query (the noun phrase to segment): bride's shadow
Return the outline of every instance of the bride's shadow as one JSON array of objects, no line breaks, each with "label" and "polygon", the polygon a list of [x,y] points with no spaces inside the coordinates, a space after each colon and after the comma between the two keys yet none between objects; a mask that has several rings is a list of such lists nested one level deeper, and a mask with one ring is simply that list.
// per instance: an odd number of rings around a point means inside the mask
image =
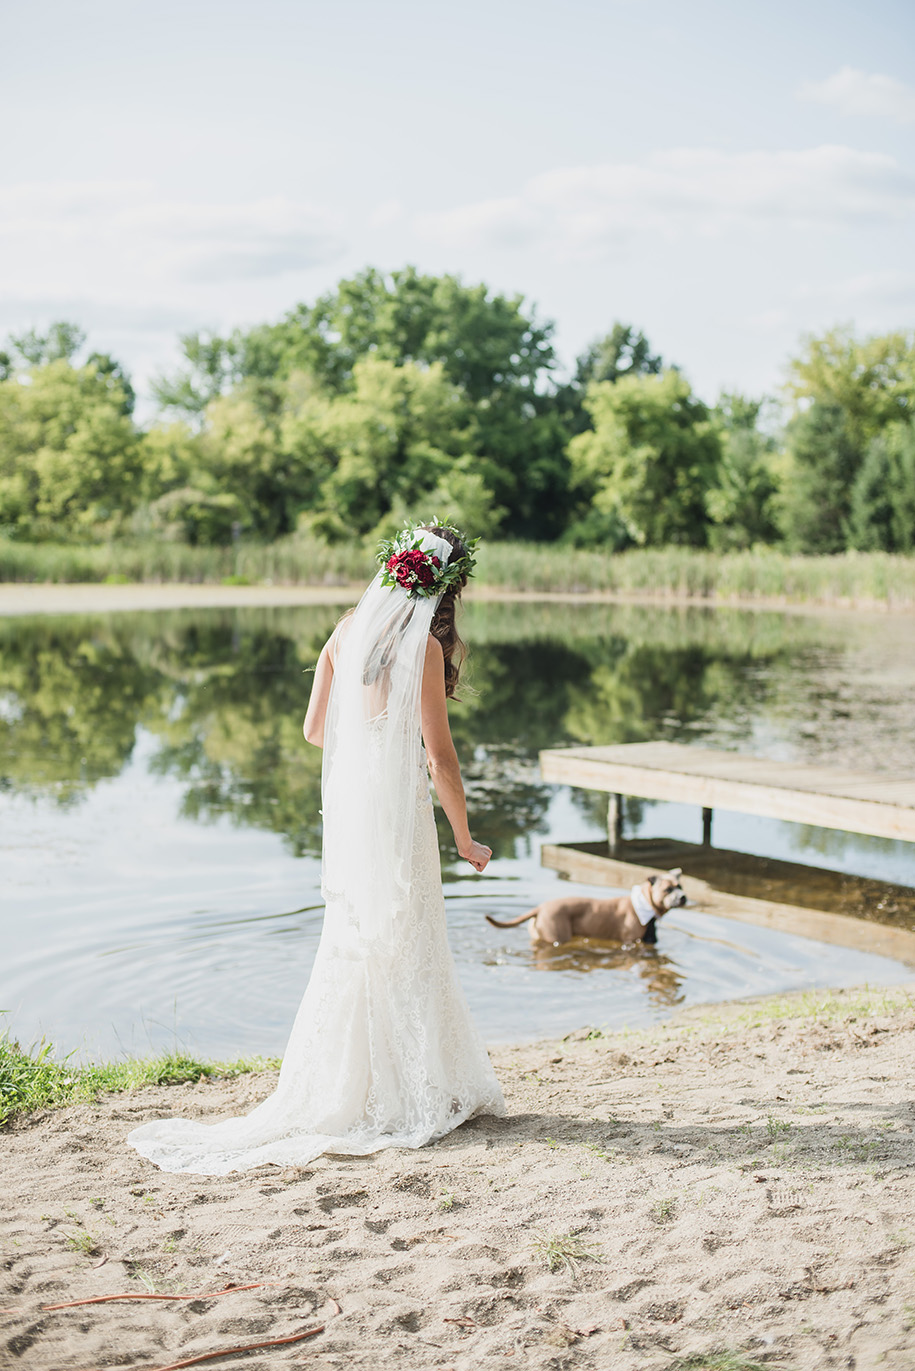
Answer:
[{"label": "bride's shadow", "polygon": [[[532,1144],[579,1153],[578,1163],[594,1176],[602,1163],[627,1165],[657,1154],[668,1154],[670,1159],[754,1170],[784,1165],[786,1150],[794,1164],[813,1165],[819,1168],[840,1168],[878,1158],[881,1171],[909,1172],[915,1164],[915,1135],[893,1131],[896,1121],[912,1125],[912,1107],[907,1103],[881,1105],[859,1100],[829,1103],[831,1107],[857,1111],[862,1121],[857,1127],[842,1119],[819,1118],[794,1125],[774,1139],[771,1128],[772,1111],[779,1109],[774,1099],[759,1098],[753,1122],[715,1125],[700,1122],[681,1124],[659,1117],[640,1119],[622,1117],[586,1119],[558,1112],[522,1112],[503,1117],[485,1116],[470,1120],[432,1146],[439,1150],[459,1152],[484,1145],[498,1155],[510,1149],[515,1156],[523,1157],[522,1147]],[[875,1138],[878,1130],[891,1130],[891,1137]]]}]

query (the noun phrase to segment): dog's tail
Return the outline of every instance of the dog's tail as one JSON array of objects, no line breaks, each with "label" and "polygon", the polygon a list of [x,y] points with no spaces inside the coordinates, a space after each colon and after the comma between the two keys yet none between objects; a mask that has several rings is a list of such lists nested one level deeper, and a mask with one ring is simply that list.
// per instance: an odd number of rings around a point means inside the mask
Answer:
[{"label": "dog's tail", "polygon": [[510,920],[502,921],[496,919],[488,914],[485,917],[490,924],[498,928],[509,928],[517,926],[535,917],[538,911],[538,906],[527,912]]}]

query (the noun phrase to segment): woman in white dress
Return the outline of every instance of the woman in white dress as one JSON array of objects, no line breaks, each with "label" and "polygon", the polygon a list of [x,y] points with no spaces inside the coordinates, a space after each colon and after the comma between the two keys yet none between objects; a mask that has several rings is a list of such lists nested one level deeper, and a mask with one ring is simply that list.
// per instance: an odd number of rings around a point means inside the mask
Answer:
[{"label": "woman in white dress", "polygon": [[128,1142],[163,1171],[221,1175],[266,1164],[304,1165],[322,1153],[365,1155],[387,1147],[422,1147],[477,1114],[505,1114],[502,1093],[461,991],[448,945],[440,867],[428,772],[452,828],[459,853],[477,872],[485,869],[492,851],[470,835],[460,772],[445,707],[458,682],[460,642],[454,624],[455,603],[473,567],[474,546],[449,525],[410,526],[381,550],[382,567],[352,614],[342,620],[321,652],[304,726],[306,740],[324,748],[322,779],[324,924],[315,964],[291,1033],[276,1091],[248,1115],[209,1125],[182,1117],[147,1123],[129,1133]]}]

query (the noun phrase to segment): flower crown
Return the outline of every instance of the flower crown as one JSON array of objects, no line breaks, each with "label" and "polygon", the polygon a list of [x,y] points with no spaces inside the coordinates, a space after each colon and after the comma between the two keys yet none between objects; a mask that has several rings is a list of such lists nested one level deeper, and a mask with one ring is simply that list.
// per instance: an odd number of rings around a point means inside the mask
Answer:
[{"label": "flower crown", "polygon": [[[401,586],[414,598],[438,596],[452,587],[461,585],[473,572],[479,539],[469,539],[450,523],[432,518],[426,526],[409,522],[393,540],[380,542],[377,558],[381,566],[381,584],[387,587]],[[453,556],[445,565],[437,555],[421,546],[423,535],[435,529],[446,530],[457,538],[466,550],[463,556]]]}]

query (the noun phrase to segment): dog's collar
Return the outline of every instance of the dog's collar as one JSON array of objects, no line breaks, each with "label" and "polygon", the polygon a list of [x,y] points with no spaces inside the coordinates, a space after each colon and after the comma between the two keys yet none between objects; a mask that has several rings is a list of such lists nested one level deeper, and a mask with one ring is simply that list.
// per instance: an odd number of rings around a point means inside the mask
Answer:
[{"label": "dog's collar", "polygon": [[647,898],[639,885],[634,885],[631,890],[630,895],[634,911],[641,924],[645,926],[656,916],[658,912]]}]

